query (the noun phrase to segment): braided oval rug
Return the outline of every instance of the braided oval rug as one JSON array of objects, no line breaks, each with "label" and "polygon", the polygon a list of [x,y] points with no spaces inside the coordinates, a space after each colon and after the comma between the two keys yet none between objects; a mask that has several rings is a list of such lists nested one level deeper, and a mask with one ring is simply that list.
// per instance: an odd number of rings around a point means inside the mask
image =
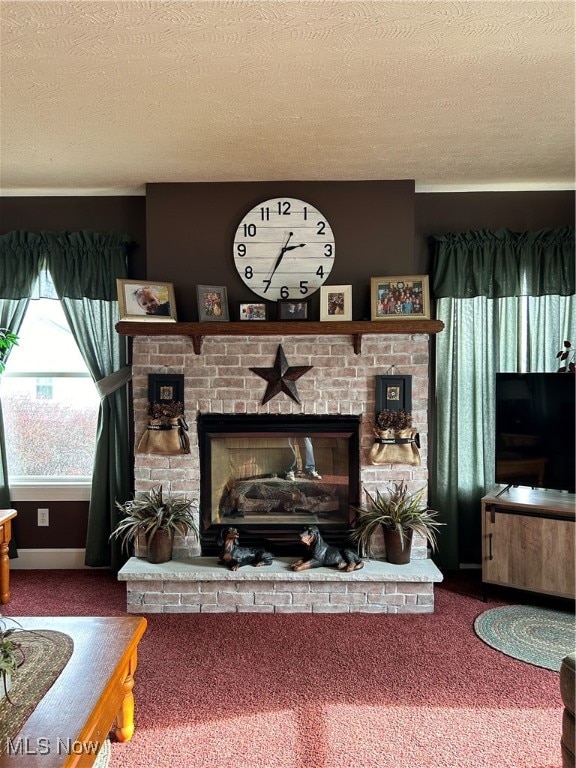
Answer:
[{"label": "braided oval rug", "polygon": [[41,699],[53,684],[71,657],[74,646],[72,638],[61,632],[49,630],[32,630],[18,629],[12,637],[15,643],[19,644],[24,661],[14,674],[9,695],[0,700],[0,755],[7,749],[8,740],[14,737],[20,730]]},{"label": "braided oval rug", "polygon": [[478,616],[474,622],[474,629],[478,637],[489,646],[513,658],[554,671],[559,671],[562,660],[566,654],[576,651],[575,616],[571,611],[559,611],[546,608],[521,605],[514,605],[489,609]]}]

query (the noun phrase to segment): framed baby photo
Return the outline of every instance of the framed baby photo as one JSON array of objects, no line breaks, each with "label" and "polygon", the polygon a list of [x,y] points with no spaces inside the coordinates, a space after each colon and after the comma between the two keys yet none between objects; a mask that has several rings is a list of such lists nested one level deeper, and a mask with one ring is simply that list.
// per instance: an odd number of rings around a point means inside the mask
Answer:
[{"label": "framed baby photo", "polygon": [[120,320],[133,321],[170,321],[175,322],[177,317],[173,283],[154,281],[141,281],[125,279],[117,279],[117,288]]},{"label": "framed baby photo", "polygon": [[377,320],[430,319],[429,279],[427,275],[416,275],[414,276],[397,276],[375,277],[371,278],[371,320]]},{"label": "framed baby photo", "polygon": [[198,285],[197,288],[198,313],[200,322],[215,321],[229,321],[229,314],[226,287],[220,286]]},{"label": "framed baby photo", "polygon": [[263,302],[239,302],[238,311],[238,319],[241,321],[265,321],[268,319],[267,304]]},{"label": "framed baby photo", "polygon": [[352,321],[352,285],[330,285],[328,286],[321,286],[320,293],[320,321]]},{"label": "framed baby photo", "polygon": [[277,301],[277,318],[279,321],[308,320],[310,313],[310,305],[309,300],[297,300],[281,299]]}]

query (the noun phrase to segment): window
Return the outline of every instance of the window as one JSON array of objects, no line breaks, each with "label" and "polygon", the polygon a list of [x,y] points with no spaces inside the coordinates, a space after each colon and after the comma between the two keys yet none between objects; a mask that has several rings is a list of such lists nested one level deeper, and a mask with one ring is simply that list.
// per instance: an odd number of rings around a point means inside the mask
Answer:
[{"label": "window", "polygon": [[92,473],[99,402],[96,389],[72,335],[59,300],[41,298],[30,301],[23,323],[19,332],[19,343],[10,354],[5,372],[0,380],[10,487],[25,484],[88,483]]},{"label": "window", "polygon": [[53,382],[52,378],[38,378],[36,381],[36,399],[53,399]]}]

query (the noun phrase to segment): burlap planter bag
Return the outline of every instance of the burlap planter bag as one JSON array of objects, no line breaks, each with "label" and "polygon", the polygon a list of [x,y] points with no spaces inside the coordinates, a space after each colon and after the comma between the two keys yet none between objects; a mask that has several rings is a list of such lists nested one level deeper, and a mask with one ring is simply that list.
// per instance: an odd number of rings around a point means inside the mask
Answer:
[{"label": "burlap planter bag", "polygon": [[172,418],[168,419],[151,419],[145,432],[142,436],[138,444],[137,453],[167,455],[190,454],[190,448],[186,422],[181,418]]},{"label": "burlap planter bag", "polygon": [[393,464],[402,464],[414,466],[419,466],[421,462],[419,451],[419,437],[416,429],[412,428],[401,430],[375,430],[377,438],[369,453],[369,460],[372,465]]}]

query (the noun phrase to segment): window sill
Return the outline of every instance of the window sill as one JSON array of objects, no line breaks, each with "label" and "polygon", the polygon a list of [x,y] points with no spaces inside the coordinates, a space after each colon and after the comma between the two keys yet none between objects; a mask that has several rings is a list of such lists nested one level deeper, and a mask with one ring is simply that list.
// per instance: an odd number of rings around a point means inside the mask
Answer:
[{"label": "window sill", "polygon": [[30,483],[23,483],[11,482],[10,487],[10,495],[12,503],[20,501],[90,501],[91,483],[50,483],[46,482]]}]

